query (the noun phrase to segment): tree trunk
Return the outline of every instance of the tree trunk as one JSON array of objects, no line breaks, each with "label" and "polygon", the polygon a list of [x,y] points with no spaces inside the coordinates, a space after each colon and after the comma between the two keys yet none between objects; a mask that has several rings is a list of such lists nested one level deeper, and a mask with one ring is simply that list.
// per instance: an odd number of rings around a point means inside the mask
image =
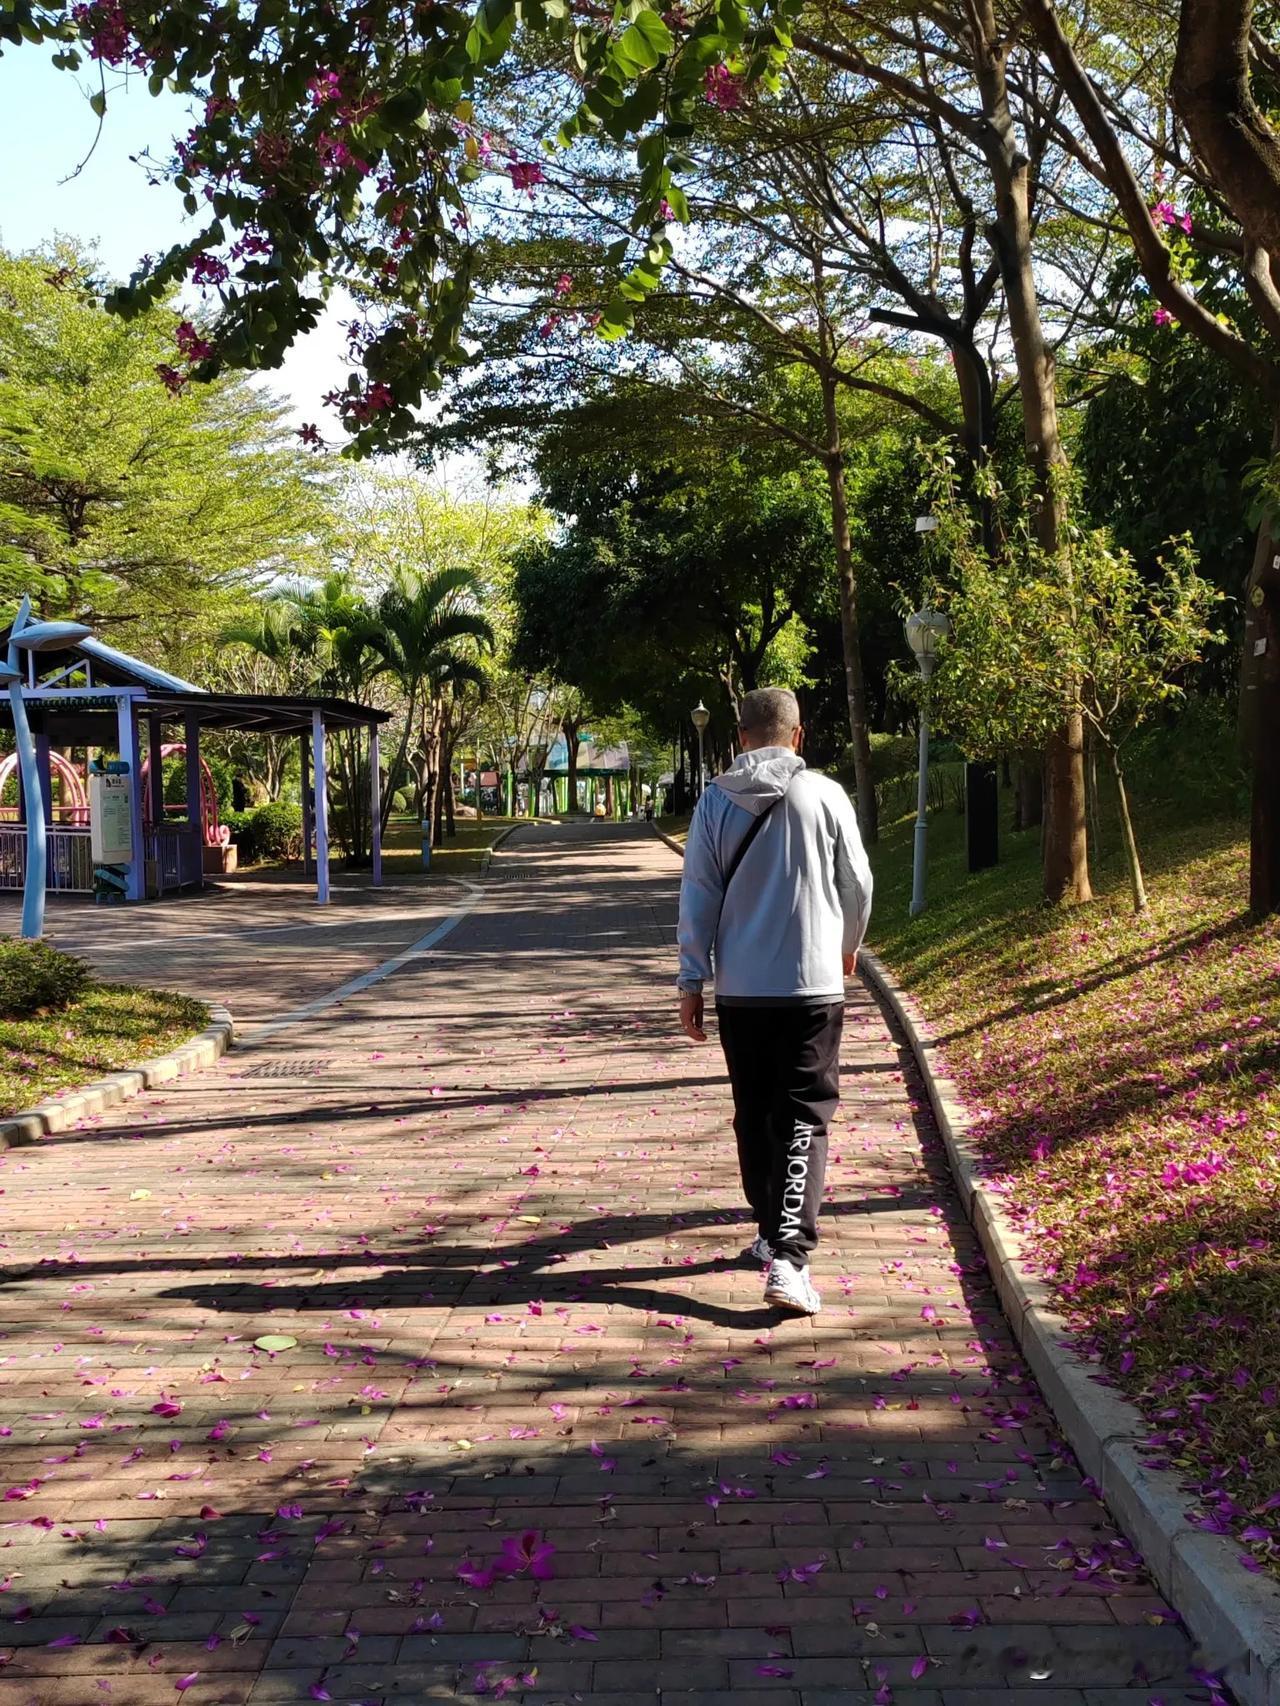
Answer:
[{"label": "tree trunk", "polygon": [[1088,831],[1091,849],[1096,855],[1101,851],[1100,808],[1097,765],[1097,737],[1087,740],[1086,769]]},{"label": "tree trunk", "polygon": [[[996,216],[990,236],[1001,271],[1023,409],[1026,452],[1040,488],[1035,520],[1038,541],[1047,555],[1057,559],[1064,576],[1071,570],[1062,548],[1064,515],[1061,479],[1068,465],[1058,427],[1054,362],[1044,336],[1033,269],[1029,199],[1029,163],[1019,144],[1008,103],[1005,74],[1009,43],[999,32],[991,0],[982,0],[973,8],[982,28],[974,35],[975,69],[985,115],[983,146],[994,184]],[[1045,898],[1058,903],[1079,903],[1092,898],[1088,872],[1083,719],[1078,712],[1068,715],[1049,740],[1046,752],[1046,795],[1043,878]]]},{"label": "tree trunk", "polygon": [[[1250,905],[1257,915],[1265,915],[1280,909],[1280,735],[1280,569],[1280,530],[1275,513],[1268,508],[1260,524],[1252,566],[1245,586],[1243,643],[1240,664],[1238,726],[1243,749],[1252,759]],[[1280,411],[1273,422],[1272,456],[1280,456]]]},{"label": "tree trunk", "polygon": [[431,706],[429,721],[424,714],[423,737],[423,764],[424,778],[422,812],[421,821],[431,825],[431,846],[438,844],[435,827],[437,820],[437,802],[440,789],[440,766],[442,709],[437,701]]},{"label": "tree trunk", "polygon": [[1250,73],[1250,39],[1254,0],[1182,0],[1171,93],[1178,113],[1211,180],[1241,224],[1248,244],[1255,244],[1280,257],[1280,140],[1252,97]]},{"label": "tree trunk", "polygon": [[[955,342],[950,347],[961,405],[965,451],[972,466],[977,470],[987,462],[993,445],[995,429],[995,415],[990,371],[982,354],[975,344]],[[980,532],[984,550],[991,556],[995,548],[995,531],[992,504],[988,497],[977,497]]]},{"label": "tree trunk", "polygon": [[832,525],[839,580],[842,645],[856,789],[856,809],[863,841],[870,846],[878,840],[878,811],[873,777],[865,679],[861,657],[856,584],[849,524],[844,464],[836,405],[836,382],[827,371],[821,376],[827,444],[826,470],[831,499]]},{"label": "tree trunk", "polygon": [[1241,726],[1252,752],[1252,788],[1250,905],[1261,916],[1280,910],[1280,615],[1280,534],[1275,514],[1268,511],[1261,524],[1255,556],[1246,589],[1243,655],[1241,665]]},{"label": "tree trunk", "polygon": [[580,744],[580,723],[577,719],[565,718],[562,727],[566,742],[567,766],[567,809],[569,816],[578,812],[578,763]]},{"label": "tree trunk", "polygon": [[382,832],[385,838],[398,780],[404,768],[410,740],[412,735],[416,707],[415,694],[410,692],[403,729],[392,765],[387,775],[387,786],[383,789],[380,810]]},{"label": "tree trunk", "polygon": [[1038,754],[1031,757],[1025,756],[1019,759],[1016,772],[1015,789],[1015,829],[1021,831],[1040,826],[1043,820],[1043,793],[1044,769],[1042,756]]},{"label": "tree trunk", "polygon": [[1113,747],[1109,747],[1108,752],[1116,787],[1122,840],[1129,874],[1135,914],[1140,914],[1146,910],[1148,903],[1138,851],[1130,814],[1126,788],[1118,751]]},{"label": "tree trunk", "polygon": [[456,839],[456,805],[451,750],[442,765],[442,772],[445,818],[445,833],[450,840]]}]

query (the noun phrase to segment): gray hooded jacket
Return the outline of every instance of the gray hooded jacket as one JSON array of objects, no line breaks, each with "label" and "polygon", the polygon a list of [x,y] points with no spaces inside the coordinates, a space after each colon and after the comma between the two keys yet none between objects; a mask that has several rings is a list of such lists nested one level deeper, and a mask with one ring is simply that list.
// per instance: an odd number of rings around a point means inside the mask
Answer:
[{"label": "gray hooded jacket", "polygon": [[[706,789],[695,810],[686,844],[678,932],[680,955],[678,986],[683,993],[699,993],[714,971],[716,1000],[728,1004],[787,1004],[841,999],[844,991],[842,955],[858,950],[870,915],[872,878],[851,802],[838,782],[809,770],[789,747],[767,747],[745,752]],[[777,802],[748,851],[726,895],[725,874],[753,818]]]}]

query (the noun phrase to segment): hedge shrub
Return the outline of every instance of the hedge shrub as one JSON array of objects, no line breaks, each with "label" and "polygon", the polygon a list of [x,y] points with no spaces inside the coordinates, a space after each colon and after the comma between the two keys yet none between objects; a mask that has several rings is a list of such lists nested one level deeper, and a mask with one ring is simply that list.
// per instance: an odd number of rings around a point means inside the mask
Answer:
[{"label": "hedge shrub", "polygon": [[43,1010],[61,1010],[81,993],[90,975],[88,963],[41,942],[0,938],[0,1019],[21,1019]]},{"label": "hedge shrub", "polygon": [[302,852],[302,812],[299,804],[276,800],[241,813],[230,811],[223,814],[223,821],[230,829],[242,864],[300,859]]}]

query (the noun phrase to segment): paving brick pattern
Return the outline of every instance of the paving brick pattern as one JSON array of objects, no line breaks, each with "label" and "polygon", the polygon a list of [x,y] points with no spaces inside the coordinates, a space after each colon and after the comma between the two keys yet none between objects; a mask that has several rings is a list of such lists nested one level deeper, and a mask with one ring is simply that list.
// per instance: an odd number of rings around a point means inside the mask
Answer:
[{"label": "paving brick pattern", "polygon": [[[491,1699],[631,1706],[1186,1706],[1209,1698],[1189,1675],[1190,1646],[1064,1455],[1000,1316],[900,1054],[868,994],[853,990],[819,1275],[827,1306],[815,1321],[786,1320],[763,1308],[736,1188],[720,1059],[673,1034],[670,977],[678,863],[643,827],[525,830],[497,861],[487,900],[429,955],[328,1013],[97,1125],[3,1157],[5,1287],[0,1352],[0,1450],[10,1491],[0,1532],[0,1706],[218,1706]],[[253,1346],[266,1333],[298,1340],[276,1353]]]},{"label": "paving brick pattern", "polygon": [[[346,880],[337,874],[328,908],[316,906],[314,884],[297,875],[250,873],[222,881],[204,893],[176,896],[138,908],[98,908],[80,898],[50,901],[47,935],[60,948],[89,957],[111,979],[168,988],[231,1007],[241,1030],[319,998],[336,986],[361,975],[424,936],[467,893],[463,884],[441,878],[414,884],[397,881],[374,891],[366,874]],[[17,897],[2,897],[5,929],[16,930]]]}]

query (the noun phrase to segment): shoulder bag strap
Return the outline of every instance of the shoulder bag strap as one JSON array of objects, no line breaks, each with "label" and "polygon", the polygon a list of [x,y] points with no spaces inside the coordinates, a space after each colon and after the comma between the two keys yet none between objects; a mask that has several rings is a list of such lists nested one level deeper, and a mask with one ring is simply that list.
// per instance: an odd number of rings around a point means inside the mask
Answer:
[{"label": "shoulder bag strap", "polygon": [[747,831],[735,850],[725,874],[722,896],[727,893],[730,885],[748,851],[763,827],[766,819],[785,795],[778,795],[767,808],[754,818]]}]

